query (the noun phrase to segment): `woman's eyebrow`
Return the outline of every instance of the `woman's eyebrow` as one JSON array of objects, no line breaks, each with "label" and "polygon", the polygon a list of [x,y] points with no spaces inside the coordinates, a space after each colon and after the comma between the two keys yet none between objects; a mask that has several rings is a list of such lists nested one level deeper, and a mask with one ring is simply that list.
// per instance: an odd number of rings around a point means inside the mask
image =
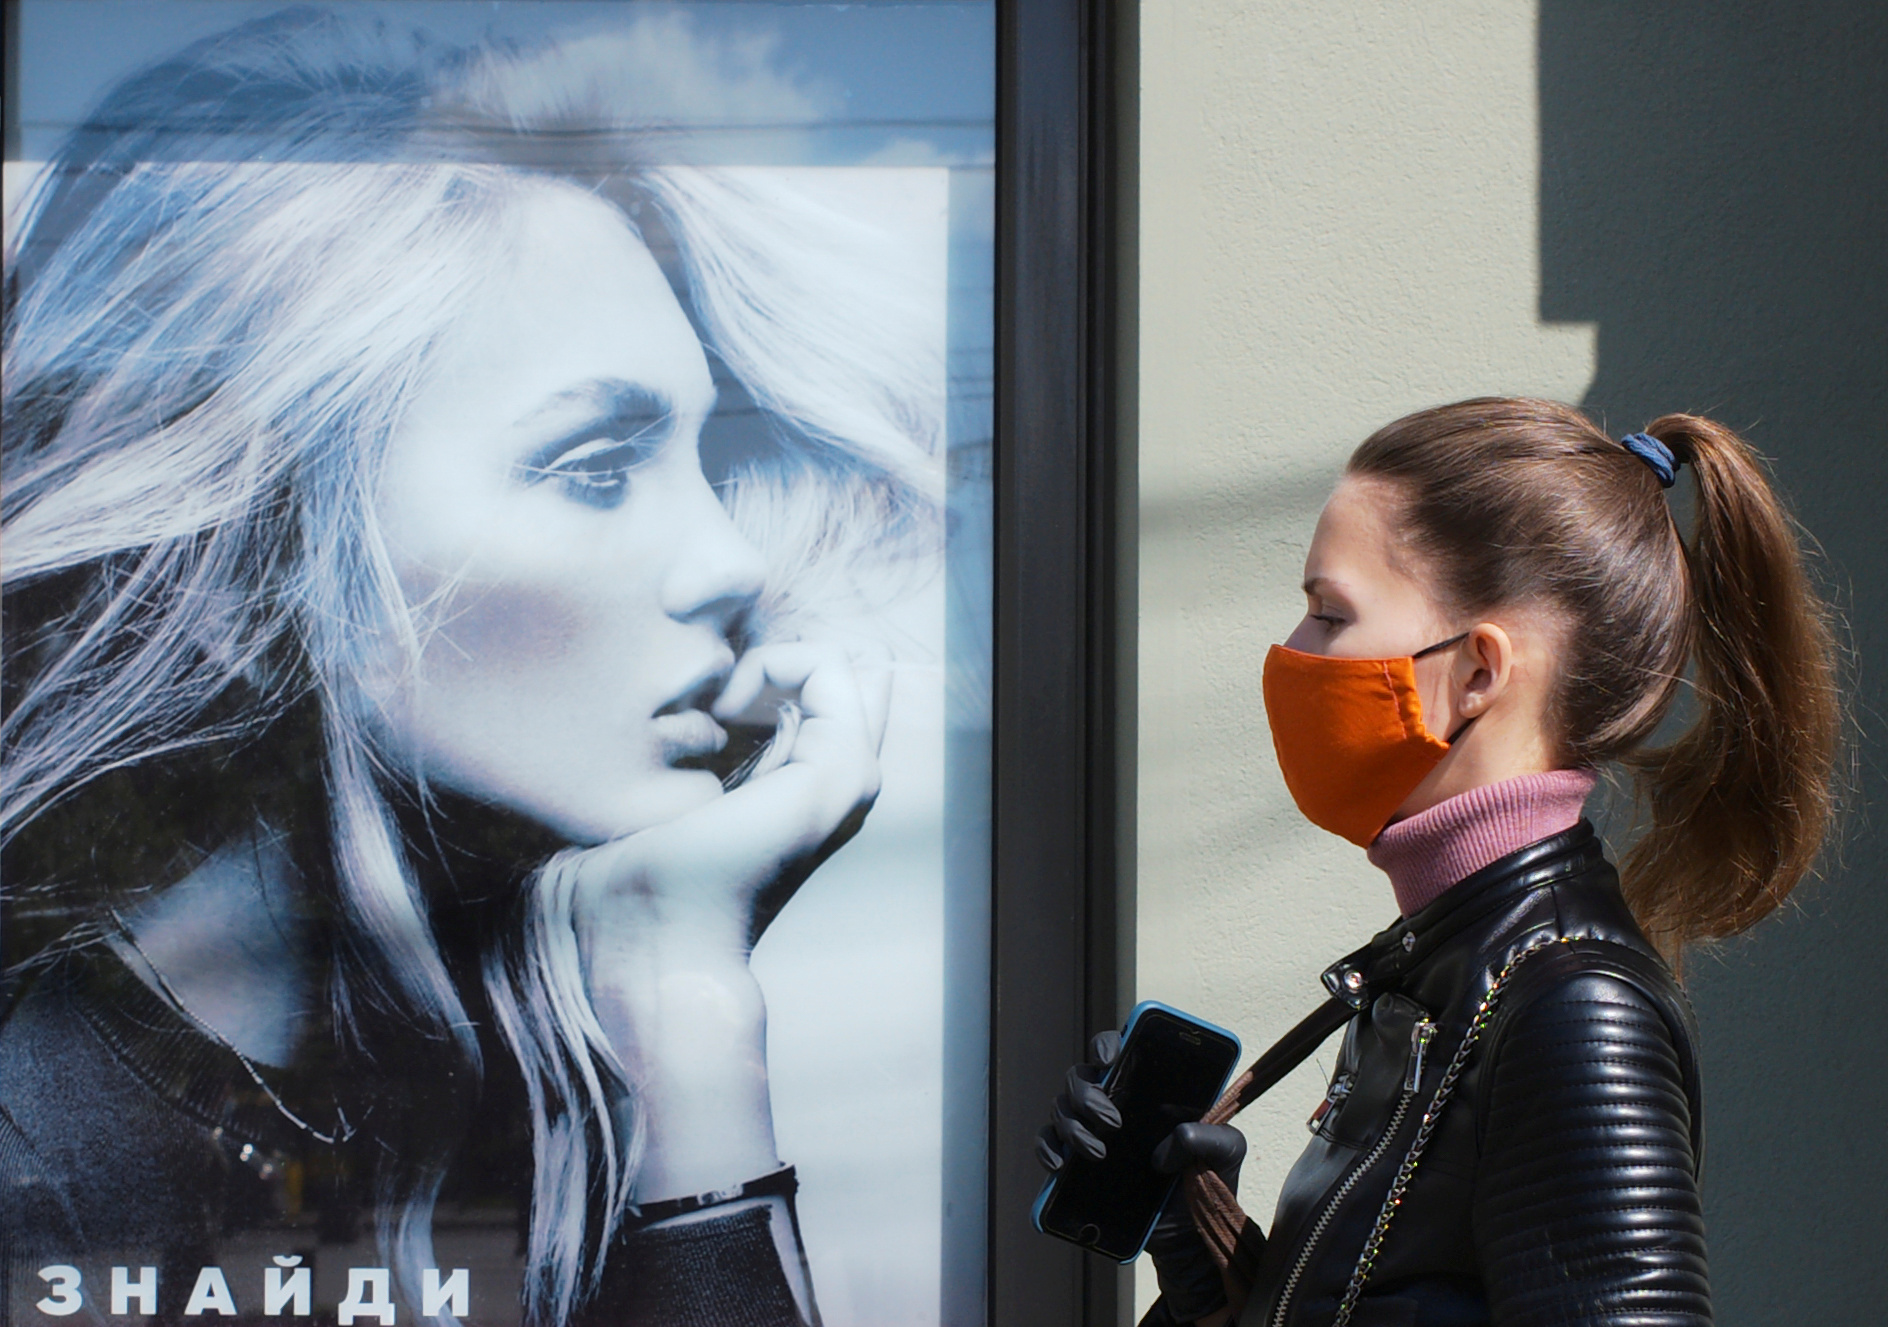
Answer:
[{"label": "woman's eyebrow", "polygon": [[547,418],[556,419],[579,415],[607,418],[631,416],[655,419],[674,413],[674,404],[666,392],[622,379],[600,378],[569,386],[551,395],[516,420],[514,426],[522,428],[543,422]]}]

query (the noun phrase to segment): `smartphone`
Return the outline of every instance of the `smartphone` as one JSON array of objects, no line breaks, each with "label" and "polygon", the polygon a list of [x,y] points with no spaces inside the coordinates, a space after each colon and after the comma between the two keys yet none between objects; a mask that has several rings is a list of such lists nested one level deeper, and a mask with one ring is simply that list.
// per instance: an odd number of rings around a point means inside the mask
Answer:
[{"label": "smartphone", "polygon": [[1037,1229],[1125,1263],[1138,1257],[1179,1178],[1160,1174],[1153,1166],[1153,1152],[1178,1124],[1198,1121],[1223,1091],[1240,1057],[1240,1042],[1231,1032],[1156,1002],[1143,1002],[1131,1012],[1118,1055],[1100,1084],[1122,1115],[1122,1127],[1105,1140],[1108,1154],[1098,1161],[1074,1152],[1045,1184],[1031,1214]]}]

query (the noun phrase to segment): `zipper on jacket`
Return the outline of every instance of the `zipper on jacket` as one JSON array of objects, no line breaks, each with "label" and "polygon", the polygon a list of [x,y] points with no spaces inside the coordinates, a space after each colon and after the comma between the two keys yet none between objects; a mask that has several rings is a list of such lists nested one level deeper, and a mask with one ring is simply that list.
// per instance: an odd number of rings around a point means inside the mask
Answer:
[{"label": "zipper on jacket", "polygon": [[1414,1093],[1420,1086],[1427,1047],[1436,1034],[1436,1024],[1428,1018],[1421,1018],[1413,1025],[1411,1036],[1411,1051],[1403,1087],[1404,1093]]},{"label": "zipper on jacket", "polygon": [[1336,1077],[1331,1084],[1324,1099],[1320,1103],[1306,1122],[1307,1130],[1315,1134],[1330,1111],[1342,1103],[1352,1090],[1353,1084],[1353,1075],[1343,1074]]},{"label": "zipper on jacket", "polygon": [[1381,1157],[1396,1136],[1415,1094],[1410,1090],[1404,1090],[1391,1118],[1377,1142],[1365,1156],[1351,1171],[1326,1203],[1311,1231],[1282,1288],[1276,1310],[1272,1316],[1272,1327],[1284,1327],[1293,1295],[1316,1249],[1318,1242],[1333,1220],[1340,1205],[1351,1190]]}]

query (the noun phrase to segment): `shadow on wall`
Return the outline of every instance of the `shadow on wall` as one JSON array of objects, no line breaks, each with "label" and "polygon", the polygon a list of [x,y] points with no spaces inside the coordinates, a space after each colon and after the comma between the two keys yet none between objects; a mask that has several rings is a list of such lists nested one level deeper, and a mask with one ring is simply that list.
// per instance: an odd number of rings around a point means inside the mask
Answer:
[{"label": "shadow on wall", "polygon": [[1598,372],[1586,403],[1617,435],[1675,408],[1708,413],[1744,431],[1769,457],[1801,520],[1823,545],[1829,582],[1845,607],[1857,655],[1860,776],[1839,859],[1799,895],[1799,905],[1718,954],[1699,957],[1689,974],[1705,1037],[1708,1135],[1705,1200],[1721,1325],[1869,1321],[1888,1297],[1888,1127],[1888,959],[1888,686],[1888,245],[1888,8],[1878,0],[1837,0],[1812,6],[1721,0],[1646,5],[1636,0],[1541,0],[1542,318],[1599,324]]}]

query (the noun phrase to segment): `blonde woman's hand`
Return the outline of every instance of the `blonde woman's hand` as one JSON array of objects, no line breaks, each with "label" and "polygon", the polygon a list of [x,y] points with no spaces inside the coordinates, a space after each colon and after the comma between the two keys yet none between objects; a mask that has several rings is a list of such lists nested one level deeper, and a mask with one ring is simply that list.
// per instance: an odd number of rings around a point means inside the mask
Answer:
[{"label": "blonde woman's hand", "polygon": [[890,674],[886,666],[861,665],[835,643],[790,642],[756,647],[739,660],[713,710],[726,723],[770,722],[786,705],[799,715],[797,730],[783,723],[779,746],[747,782],[678,819],[589,849],[579,857],[574,923],[591,1003],[635,1090],[623,1111],[638,1113],[648,1143],[636,1190],[645,1199],[702,1191],[748,1180],[776,1166],[766,1077],[764,1001],[746,963],[753,944],[809,875],[857,832],[879,791],[878,753],[888,707]]},{"label": "blonde woman's hand", "polygon": [[598,846],[585,853],[578,928],[590,947],[610,944],[625,929],[668,928],[707,929],[749,948],[809,874],[857,832],[880,789],[878,756],[889,700],[889,671],[884,665],[861,667],[840,645],[792,642],[756,647],[738,661],[712,711],[723,723],[771,723],[786,705],[799,713],[787,747],[742,785],[677,819]]}]

